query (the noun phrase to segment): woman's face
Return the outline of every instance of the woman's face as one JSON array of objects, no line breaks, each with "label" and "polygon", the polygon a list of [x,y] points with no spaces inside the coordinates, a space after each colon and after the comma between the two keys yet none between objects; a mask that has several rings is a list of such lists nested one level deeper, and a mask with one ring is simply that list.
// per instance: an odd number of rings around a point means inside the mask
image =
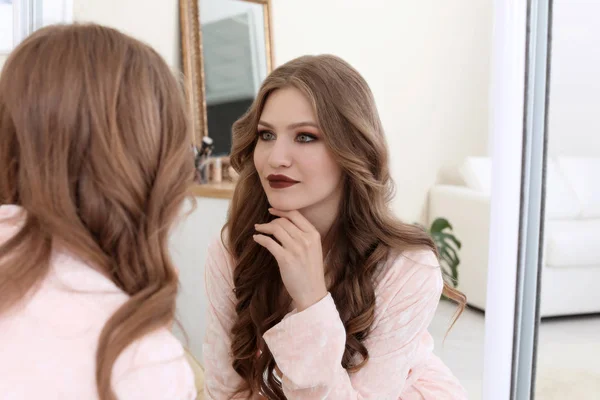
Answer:
[{"label": "woman's face", "polygon": [[263,109],[257,129],[258,139],[254,152],[254,163],[271,206],[284,211],[305,209],[310,207],[319,206],[331,207],[331,213],[337,210],[342,188],[342,171],[324,142],[323,135],[318,126],[317,120],[309,100],[297,88],[289,87],[276,90],[270,94]]}]

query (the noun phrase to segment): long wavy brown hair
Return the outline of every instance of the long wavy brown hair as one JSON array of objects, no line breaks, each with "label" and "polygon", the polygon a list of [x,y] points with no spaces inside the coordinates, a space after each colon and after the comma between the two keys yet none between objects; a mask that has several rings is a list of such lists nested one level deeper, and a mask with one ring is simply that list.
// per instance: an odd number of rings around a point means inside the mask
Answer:
[{"label": "long wavy brown hair", "polygon": [[48,27],[37,31],[21,43],[8,58],[0,77],[0,204],[17,204],[24,210],[24,223],[19,232],[0,247],[0,313],[6,312],[33,292],[49,271],[51,254],[57,248],[64,249],[86,261],[105,275],[131,298],[108,319],[101,333],[96,358],[96,379],[100,400],[115,400],[110,373],[118,356],[133,341],[160,327],[169,326],[174,319],[178,277],[168,252],[168,231],[178,214],[194,174],[188,118],[181,86],[161,57],[150,47],[115,30],[96,25],[66,25]]},{"label": "long wavy brown hair", "polygon": [[[285,399],[279,380],[274,376],[275,360],[262,337],[265,332],[279,322],[289,310],[291,299],[283,284],[276,261],[268,251],[253,241],[254,224],[270,221],[269,204],[253,162],[253,153],[257,140],[257,125],[264,106],[270,94],[281,88],[293,87],[301,91],[312,104],[325,142],[343,171],[344,193],[336,221],[326,239],[329,250],[328,267],[333,273],[330,290],[347,333],[342,365],[350,372],[358,371],[369,359],[368,349],[363,344],[373,323],[375,306],[374,274],[378,265],[385,261],[391,251],[400,252],[411,249],[429,249],[437,253],[435,244],[429,235],[419,227],[400,222],[390,211],[389,202],[393,195],[393,187],[388,164],[389,157],[384,133],[371,91],[359,73],[340,58],[329,55],[299,57],[279,67],[267,77],[250,109],[233,126],[232,164],[240,175],[223,232],[227,234],[226,244],[235,262],[234,278],[237,319],[232,329],[233,367],[246,383],[239,392],[259,393],[270,399]],[[459,303],[461,313],[465,303],[465,296],[445,283],[443,294]]]}]

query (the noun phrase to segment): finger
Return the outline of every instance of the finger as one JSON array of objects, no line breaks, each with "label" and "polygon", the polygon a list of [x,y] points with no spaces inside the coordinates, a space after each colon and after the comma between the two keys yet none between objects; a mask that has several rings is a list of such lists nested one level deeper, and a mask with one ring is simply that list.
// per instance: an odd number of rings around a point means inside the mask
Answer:
[{"label": "finger", "polygon": [[285,248],[289,248],[293,246],[294,240],[281,224],[274,221],[272,221],[266,224],[256,224],[255,229],[259,232],[274,236],[282,245]]},{"label": "finger", "polygon": [[259,234],[257,235],[252,235],[255,242],[267,249],[276,259],[278,262],[283,259],[284,249],[273,239],[269,237],[264,235]]},{"label": "finger", "polygon": [[[304,252],[307,248],[312,247],[311,243],[315,243],[320,242],[319,238],[315,236],[312,241],[310,235],[302,231],[292,222],[284,217],[280,217],[273,221],[281,225],[290,235],[294,241],[293,245],[284,245],[284,249],[285,248],[293,252]],[[318,233],[315,229],[313,234],[318,235]]]},{"label": "finger", "polygon": [[286,218],[299,228],[303,232],[308,233],[312,233],[316,231],[316,229],[300,212],[296,210],[290,211],[281,211],[270,207],[269,212],[273,215]]},{"label": "finger", "polygon": [[280,217],[270,222],[272,222],[281,225],[292,238],[296,240],[300,238],[304,235],[304,232],[299,228],[291,221],[288,219],[284,217]]}]

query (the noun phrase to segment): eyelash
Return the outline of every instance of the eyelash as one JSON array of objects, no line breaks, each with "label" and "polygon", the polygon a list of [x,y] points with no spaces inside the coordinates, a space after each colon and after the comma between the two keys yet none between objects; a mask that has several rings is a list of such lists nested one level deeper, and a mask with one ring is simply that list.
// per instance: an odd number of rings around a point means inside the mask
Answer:
[{"label": "eyelash", "polygon": [[[317,140],[317,138],[315,135],[307,133],[300,133],[296,136],[296,140],[297,139],[300,137],[305,137],[311,139],[309,140],[297,140],[300,143],[309,143],[313,142]],[[263,135],[268,134],[275,136],[273,132],[265,130],[260,130],[262,131],[258,131],[258,134],[259,140],[268,141],[269,141],[269,139],[265,139]]]}]

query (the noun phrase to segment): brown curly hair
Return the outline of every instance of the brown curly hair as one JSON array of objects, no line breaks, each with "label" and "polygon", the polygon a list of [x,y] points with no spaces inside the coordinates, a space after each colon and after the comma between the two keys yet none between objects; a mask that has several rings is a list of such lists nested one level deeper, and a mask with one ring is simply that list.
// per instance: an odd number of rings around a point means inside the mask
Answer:
[{"label": "brown curly hair", "polygon": [[[377,266],[387,258],[390,250],[400,251],[418,248],[430,249],[437,254],[435,244],[427,233],[420,228],[400,222],[393,215],[388,206],[394,191],[388,165],[388,152],[383,130],[370,89],[359,73],[340,58],[329,55],[299,57],[279,67],[267,77],[250,109],[233,125],[232,165],[240,175],[223,232],[227,246],[235,261],[234,279],[237,319],[232,329],[233,367],[246,383],[238,392],[249,392],[250,396],[258,393],[270,399],[285,399],[280,382],[274,375],[275,361],[262,336],[288,313],[292,301],[283,284],[276,261],[268,251],[253,241],[254,224],[267,222],[273,218],[268,211],[269,204],[253,162],[253,153],[257,138],[257,125],[268,96],[279,88],[293,87],[301,91],[311,102],[326,144],[343,170],[344,192],[337,219],[325,240],[329,250],[328,267],[333,273],[330,290],[347,333],[342,365],[350,372],[357,371],[368,361],[369,353],[364,343],[374,319],[375,299],[373,278]],[[462,311],[465,303],[464,295],[445,284],[443,294],[459,303]]]},{"label": "brown curly hair", "polygon": [[108,320],[100,335],[96,357],[96,383],[100,400],[115,400],[111,377],[114,363],[123,350],[137,339],[154,330],[171,324],[174,320],[178,281],[177,273],[171,261],[168,248],[169,228],[180,213],[180,208],[193,181],[194,171],[188,115],[181,87],[160,55],[148,46],[113,29],[93,24],[44,27],[26,38],[10,55],[0,77],[0,204],[16,204],[25,211],[23,228],[0,247],[0,314],[6,312],[35,291],[50,269],[50,259],[55,248],[65,249],[81,258],[100,271],[130,297]]}]

